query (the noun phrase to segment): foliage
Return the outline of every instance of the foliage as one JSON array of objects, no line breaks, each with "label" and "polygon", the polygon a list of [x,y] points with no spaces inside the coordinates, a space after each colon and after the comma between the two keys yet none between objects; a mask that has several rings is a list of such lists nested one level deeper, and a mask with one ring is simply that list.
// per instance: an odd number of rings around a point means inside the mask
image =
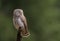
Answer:
[{"label": "foliage", "polygon": [[23,38],[22,41],[60,41],[60,0],[0,0],[0,41],[16,41],[16,38],[17,30],[14,28],[12,20],[13,14],[13,10],[17,8],[23,9],[24,11],[24,15],[26,16],[28,23],[29,28],[31,35],[27,38]]}]

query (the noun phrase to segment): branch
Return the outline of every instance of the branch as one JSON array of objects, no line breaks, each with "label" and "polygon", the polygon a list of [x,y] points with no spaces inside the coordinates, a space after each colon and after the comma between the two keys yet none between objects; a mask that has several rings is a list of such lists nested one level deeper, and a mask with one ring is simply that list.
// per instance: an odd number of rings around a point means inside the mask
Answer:
[{"label": "branch", "polygon": [[17,34],[17,41],[21,41],[22,40],[21,31],[20,26]]}]

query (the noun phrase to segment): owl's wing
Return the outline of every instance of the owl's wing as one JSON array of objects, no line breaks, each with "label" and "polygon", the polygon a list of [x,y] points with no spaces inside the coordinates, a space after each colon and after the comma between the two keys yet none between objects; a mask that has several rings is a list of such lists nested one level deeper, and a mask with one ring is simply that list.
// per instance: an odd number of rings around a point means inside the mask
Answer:
[{"label": "owl's wing", "polygon": [[28,30],[27,21],[25,17],[26,16],[22,16],[22,18],[21,19],[24,24],[24,30],[22,31],[23,35],[23,37],[26,37],[30,35],[29,31]]},{"label": "owl's wing", "polygon": [[23,17],[21,19],[24,24],[25,29],[28,30],[28,28],[27,21],[25,16],[21,16]]}]

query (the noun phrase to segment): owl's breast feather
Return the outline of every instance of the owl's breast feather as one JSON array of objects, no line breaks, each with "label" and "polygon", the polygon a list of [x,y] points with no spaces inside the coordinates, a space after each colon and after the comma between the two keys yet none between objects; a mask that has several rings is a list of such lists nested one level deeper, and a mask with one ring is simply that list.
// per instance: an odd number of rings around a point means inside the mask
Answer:
[{"label": "owl's breast feather", "polygon": [[17,22],[20,27],[24,27],[24,25],[21,19],[19,18],[18,17]]}]

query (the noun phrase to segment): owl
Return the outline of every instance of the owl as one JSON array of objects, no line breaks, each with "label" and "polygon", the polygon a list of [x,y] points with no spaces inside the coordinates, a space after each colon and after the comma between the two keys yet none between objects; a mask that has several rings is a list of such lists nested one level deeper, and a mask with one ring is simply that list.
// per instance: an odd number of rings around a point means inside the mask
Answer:
[{"label": "owl", "polygon": [[28,37],[30,34],[28,30],[28,27],[26,17],[25,17],[22,9],[15,9],[13,12],[13,22],[14,26],[17,30],[18,32],[20,28],[20,33],[22,37]]}]

